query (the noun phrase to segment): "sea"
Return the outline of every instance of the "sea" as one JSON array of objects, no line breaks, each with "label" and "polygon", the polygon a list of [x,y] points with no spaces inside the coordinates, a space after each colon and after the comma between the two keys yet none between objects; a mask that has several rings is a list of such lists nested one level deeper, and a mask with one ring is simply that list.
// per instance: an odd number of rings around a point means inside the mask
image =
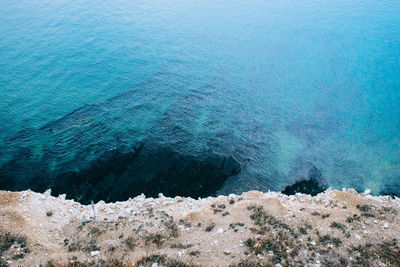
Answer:
[{"label": "sea", "polygon": [[400,1],[392,0],[139,0],[96,1],[92,0],[0,0],[0,189],[44,191],[50,188],[56,193],[87,202],[93,199],[110,201],[123,200],[141,193],[203,197],[209,195],[239,193],[250,190],[279,191],[316,170],[329,187],[334,189],[353,188],[359,191],[370,189],[373,194],[400,194]]}]

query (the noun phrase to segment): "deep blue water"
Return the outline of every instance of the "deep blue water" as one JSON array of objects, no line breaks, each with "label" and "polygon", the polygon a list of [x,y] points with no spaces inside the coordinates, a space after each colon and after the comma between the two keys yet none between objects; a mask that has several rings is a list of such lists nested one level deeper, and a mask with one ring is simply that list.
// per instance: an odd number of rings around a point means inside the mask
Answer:
[{"label": "deep blue water", "polygon": [[[0,0],[0,176],[1,188],[20,190],[32,183],[42,183],[42,187],[50,186],[63,173],[90,168],[97,159],[110,151],[120,150],[128,153],[141,142],[155,149],[163,149],[194,158],[215,155],[234,158],[240,165],[240,173],[229,177],[218,189],[219,193],[239,193],[249,189],[282,190],[311,164],[317,168],[332,188],[353,187],[361,191],[369,187],[375,194],[400,191],[400,2],[392,0],[299,0],[201,1],[197,0],[109,1],[52,1]],[[158,168],[163,159],[157,158],[154,168]]]}]

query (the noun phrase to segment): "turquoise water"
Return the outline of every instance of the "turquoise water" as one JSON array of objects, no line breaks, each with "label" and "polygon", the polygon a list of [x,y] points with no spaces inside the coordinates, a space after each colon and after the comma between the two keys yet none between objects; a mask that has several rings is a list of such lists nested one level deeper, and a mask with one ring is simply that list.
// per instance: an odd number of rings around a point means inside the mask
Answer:
[{"label": "turquoise water", "polygon": [[141,1],[26,1],[0,0],[0,168],[19,181],[34,179],[31,169],[40,170],[50,174],[87,167],[104,152],[122,147],[128,150],[139,142],[151,142],[154,146],[169,147],[182,154],[198,155],[213,154],[232,156],[241,164],[241,173],[227,180],[220,189],[220,193],[240,192],[251,189],[279,190],[293,181],[308,163],[315,165],[332,188],[353,187],[359,190],[370,188],[375,193],[400,191],[400,1],[355,0],[321,1],[314,0],[228,1],[169,0]]}]

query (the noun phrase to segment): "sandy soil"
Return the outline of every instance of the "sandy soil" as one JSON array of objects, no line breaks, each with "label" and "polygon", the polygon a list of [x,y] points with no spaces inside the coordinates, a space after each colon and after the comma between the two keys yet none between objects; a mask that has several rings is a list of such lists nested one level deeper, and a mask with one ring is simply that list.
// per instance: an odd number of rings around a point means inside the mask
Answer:
[{"label": "sandy soil", "polygon": [[0,266],[174,266],[400,266],[400,251],[398,241],[400,237],[400,199],[385,196],[375,197],[366,194],[358,194],[352,189],[341,191],[328,190],[315,197],[302,194],[287,196],[280,193],[251,191],[240,195],[221,196],[196,200],[189,198],[167,198],[161,195],[156,199],[140,196],[123,202],[107,203],[102,202],[85,206],[71,200],[66,200],[64,196],[52,197],[49,192],[42,194],[30,191],[16,192],[0,191]]}]

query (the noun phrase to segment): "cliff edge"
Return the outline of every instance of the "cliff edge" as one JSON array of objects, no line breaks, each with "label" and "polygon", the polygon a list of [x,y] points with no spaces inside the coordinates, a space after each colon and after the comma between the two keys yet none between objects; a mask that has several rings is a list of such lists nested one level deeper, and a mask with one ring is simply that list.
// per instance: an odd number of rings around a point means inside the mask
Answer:
[{"label": "cliff edge", "polygon": [[66,200],[64,194],[53,198],[48,191],[42,194],[30,191],[14,192],[0,191],[0,266],[188,266],[360,266],[400,266],[400,250],[398,242],[400,238],[400,199],[387,196],[372,196],[367,193],[361,194],[352,189],[337,191],[330,189],[313,197],[303,194],[288,196],[281,193],[252,191],[243,194],[195,199],[178,197],[168,198],[160,194],[159,199],[147,198],[143,195],[123,202],[83,205],[72,200]]}]

